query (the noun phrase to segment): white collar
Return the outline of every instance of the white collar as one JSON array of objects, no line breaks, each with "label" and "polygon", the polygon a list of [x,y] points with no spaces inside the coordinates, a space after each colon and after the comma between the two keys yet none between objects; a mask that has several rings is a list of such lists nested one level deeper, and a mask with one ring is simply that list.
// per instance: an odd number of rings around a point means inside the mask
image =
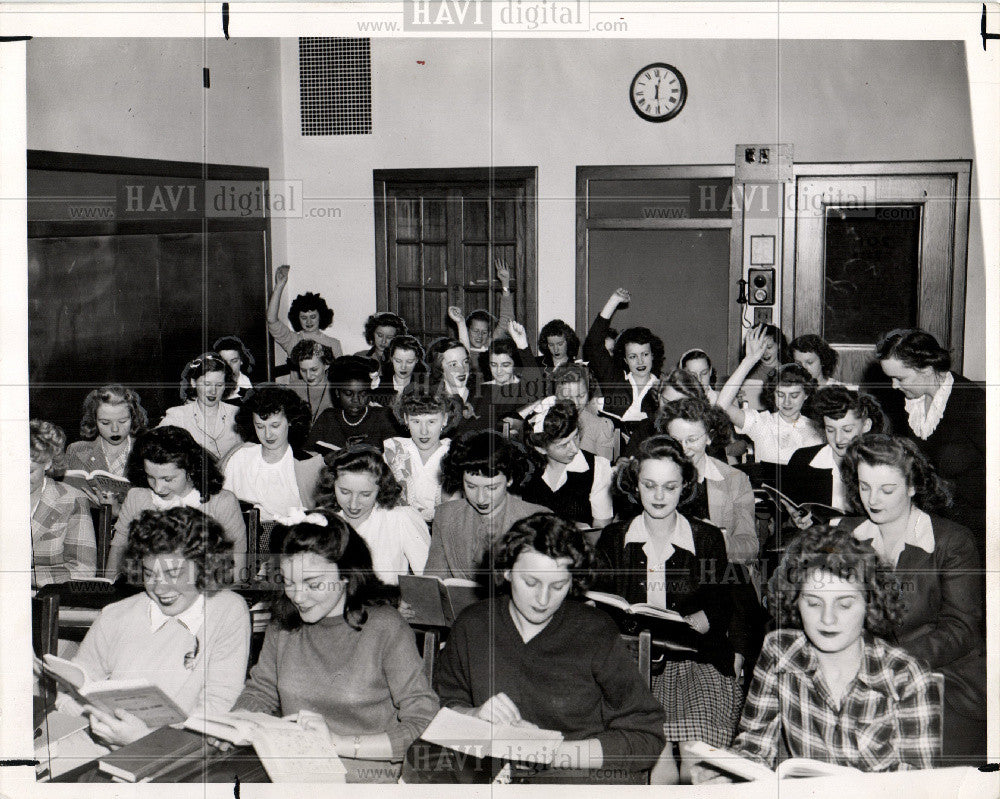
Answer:
[{"label": "white collar", "polygon": [[150,626],[152,632],[156,632],[171,620],[176,620],[183,624],[193,635],[197,635],[204,622],[205,612],[205,595],[199,595],[189,608],[175,616],[168,616],[164,614],[156,602],[147,595]]},{"label": "white collar", "polygon": [[839,470],[839,466],[835,460],[833,450],[831,446],[828,444],[821,448],[810,462],[808,466],[819,469]]},{"label": "white collar", "polygon": [[561,469],[557,473],[550,462],[547,464],[542,476],[542,478],[552,491],[556,491],[567,481],[566,474],[570,472],[577,473],[584,473],[590,470],[589,465],[584,455],[582,450],[578,450],[573,459]]},{"label": "white collar", "polygon": [[194,486],[188,493],[180,497],[175,497],[169,500],[165,500],[158,495],[151,491],[151,501],[155,509],[160,510],[164,510],[177,507],[184,507],[201,508],[202,504],[200,491]]},{"label": "white collar", "polygon": [[926,439],[934,432],[941,419],[954,384],[954,377],[950,371],[945,373],[942,383],[938,388],[933,397],[929,407],[925,406],[925,397],[921,396],[914,399],[906,399],[903,403],[908,414],[910,427],[919,438]]},{"label": "white collar", "polygon": [[[682,548],[696,555],[692,531],[689,521],[679,511],[676,516],[674,528],[667,542],[676,548]],[[650,537],[644,521],[644,514],[640,513],[630,524],[624,540],[624,544],[635,543],[641,543],[646,544],[650,542]]]},{"label": "white collar", "polygon": [[654,374],[650,372],[650,377],[643,388],[639,389],[633,374],[629,371],[626,375],[626,379],[631,385],[633,389],[633,392],[638,392],[640,396],[644,396],[658,381],[658,377]]},{"label": "white collar", "polygon": [[[930,554],[934,553],[935,541],[932,522],[928,514],[914,506],[911,511],[910,522],[901,543],[900,550],[907,544],[921,549]],[[882,536],[878,526],[870,520],[866,520],[856,527],[853,534],[857,540],[872,540],[872,546],[883,556]]]},{"label": "white collar", "polygon": [[725,480],[724,476],[720,468],[720,462],[710,456],[706,455],[704,461],[702,468],[699,473],[699,477],[708,480],[715,482]]}]

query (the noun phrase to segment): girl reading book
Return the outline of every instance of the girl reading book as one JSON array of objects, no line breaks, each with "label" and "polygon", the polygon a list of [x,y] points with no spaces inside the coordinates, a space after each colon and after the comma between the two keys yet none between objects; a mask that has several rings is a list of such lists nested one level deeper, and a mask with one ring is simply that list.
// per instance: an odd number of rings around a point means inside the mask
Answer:
[{"label": "girl reading book", "polygon": [[271,623],[266,632],[261,654],[234,708],[285,716],[299,714],[299,723],[328,734],[347,770],[347,782],[396,782],[405,751],[431,721],[440,705],[425,676],[412,630],[395,609],[397,591],[384,585],[375,575],[367,546],[350,525],[329,509],[299,514],[295,524],[275,526],[274,537],[279,542],[280,576],[285,591],[275,604]]},{"label": "girl reading book", "polygon": [[[538,513],[517,522],[494,542],[490,559],[492,576],[499,595],[467,607],[456,620],[440,658],[435,684],[444,706],[500,725],[523,724],[561,732],[563,737],[547,769],[529,769],[520,775],[532,782],[642,784],[663,745],[663,714],[644,683],[612,620],[605,612],[578,602],[593,576],[593,551],[571,523],[550,513]],[[427,782],[455,780],[444,768],[421,776]]]},{"label": "girl reading book", "polygon": [[900,612],[899,587],[890,571],[881,564],[873,551],[846,531],[818,524],[802,533],[788,546],[770,588],[770,606],[779,627],[766,638],[745,705],[734,749],[743,755],[774,768],[782,739],[791,757],[804,757],[872,772],[931,767],[939,747],[940,701],[930,670],[911,655],[878,636],[890,634]]},{"label": "girl reading book", "polygon": [[[141,580],[144,591],[105,607],[87,633],[73,661],[83,669],[90,683],[105,680],[143,680],[160,688],[186,714],[210,714],[228,711],[238,695],[245,675],[250,641],[250,619],[245,600],[229,590],[219,590],[211,575],[229,547],[220,525],[199,510],[189,507],[176,507],[165,510],[145,510],[131,525],[124,559],[129,580]],[[77,741],[73,746],[60,741],[60,757],[74,753],[96,756],[111,746],[120,746],[141,738],[151,731],[139,718],[120,709],[111,714],[89,706],[80,708],[70,697],[60,697],[59,710],[84,712],[90,716],[90,734],[103,748]]]},{"label": "girl reading book", "polygon": [[645,602],[679,612],[696,633],[697,654],[688,659],[666,660],[663,675],[654,677],[653,690],[666,711],[665,735],[668,742],[678,742],[683,770],[680,776],[669,745],[652,775],[656,784],[670,784],[685,776],[692,761],[687,742],[702,740],[717,746],[728,746],[735,728],[740,694],[734,671],[734,649],[728,636],[732,612],[731,586],[720,578],[729,571],[724,534],[715,526],[678,512],[679,503],[694,496],[698,472],[676,440],[659,434],[644,441],[636,457],[623,460],[616,476],[617,489],[631,496],[643,511],[631,521],[613,523],[605,528],[598,543],[604,590],[615,593],[632,603]]}]

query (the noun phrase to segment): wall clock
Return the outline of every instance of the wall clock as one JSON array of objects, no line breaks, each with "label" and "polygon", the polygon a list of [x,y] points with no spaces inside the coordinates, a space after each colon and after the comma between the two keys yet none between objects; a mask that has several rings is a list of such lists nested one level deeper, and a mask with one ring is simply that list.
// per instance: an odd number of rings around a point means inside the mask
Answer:
[{"label": "wall clock", "polygon": [[678,69],[667,63],[658,62],[649,65],[639,70],[631,82],[629,97],[632,107],[640,118],[653,122],[664,122],[678,115],[686,102],[687,90],[685,79]]}]

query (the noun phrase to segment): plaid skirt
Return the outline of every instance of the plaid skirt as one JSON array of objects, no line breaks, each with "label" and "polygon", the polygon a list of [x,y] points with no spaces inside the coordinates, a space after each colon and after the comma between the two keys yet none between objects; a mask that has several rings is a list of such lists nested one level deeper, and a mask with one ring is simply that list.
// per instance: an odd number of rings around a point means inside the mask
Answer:
[{"label": "plaid skirt", "polygon": [[688,660],[676,661],[667,660],[663,674],[652,679],[652,692],[666,712],[664,728],[666,741],[680,741],[701,740],[715,747],[727,747],[732,743],[742,707],[743,695],[737,679],[723,675],[711,665]]}]

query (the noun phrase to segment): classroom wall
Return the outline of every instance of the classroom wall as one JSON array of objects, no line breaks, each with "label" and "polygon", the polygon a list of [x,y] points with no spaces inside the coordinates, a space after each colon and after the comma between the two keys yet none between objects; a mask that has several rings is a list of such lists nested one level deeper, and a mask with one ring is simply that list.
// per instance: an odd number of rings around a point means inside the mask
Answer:
[{"label": "classroom wall", "polygon": [[[360,327],[375,305],[372,169],[507,165],[538,166],[538,319],[573,318],[575,290],[575,178],[577,165],[729,163],[737,142],[791,142],[798,162],[973,158],[973,148],[963,45],[949,42],[829,42],[500,39],[373,39],[373,135],[305,138],[299,133],[297,40],[202,40],[36,39],[27,45],[29,148],[268,166],[273,177],[303,181],[307,217],[273,220],[273,263],[292,263],[290,292],[321,290],[336,308],[334,329],[348,351],[364,347]],[[664,124],[643,123],[630,109],[626,92],[637,68],[660,59],[681,68],[690,87],[687,105],[677,118]],[[985,280],[977,205],[972,204],[966,319],[966,375],[985,377]],[[212,68],[212,89],[201,89],[201,67]]]},{"label": "classroom wall", "polygon": [[[280,116],[279,40],[275,39],[102,39],[68,39],[36,38],[27,44],[27,144],[29,149],[266,167],[274,178],[283,175],[283,133]],[[285,261],[286,240],[283,219],[272,220],[272,258],[278,263]],[[210,89],[203,89],[202,69],[210,68]]]},{"label": "classroom wall", "polygon": [[[336,329],[347,350],[362,348],[362,321],[375,307],[372,169],[523,165],[538,167],[538,320],[559,316],[573,322],[575,289],[575,182],[577,165],[732,163],[736,142],[792,142],[797,162],[973,158],[973,147],[963,46],[948,42],[829,42],[498,39],[489,40],[418,39],[372,40],[373,135],[305,138],[298,133],[297,41],[290,39],[281,42],[282,114],[286,176],[306,180],[313,197],[339,198],[340,218],[289,220],[288,260],[292,265],[291,293],[317,287],[336,298]],[[690,96],[680,116],[664,124],[645,123],[632,112],[627,95],[630,79],[641,66],[661,59],[683,70]],[[965,373],[981,379],[985,374],[983,253],[977,235],[978,213],[975,209],[970,243]]]}]

